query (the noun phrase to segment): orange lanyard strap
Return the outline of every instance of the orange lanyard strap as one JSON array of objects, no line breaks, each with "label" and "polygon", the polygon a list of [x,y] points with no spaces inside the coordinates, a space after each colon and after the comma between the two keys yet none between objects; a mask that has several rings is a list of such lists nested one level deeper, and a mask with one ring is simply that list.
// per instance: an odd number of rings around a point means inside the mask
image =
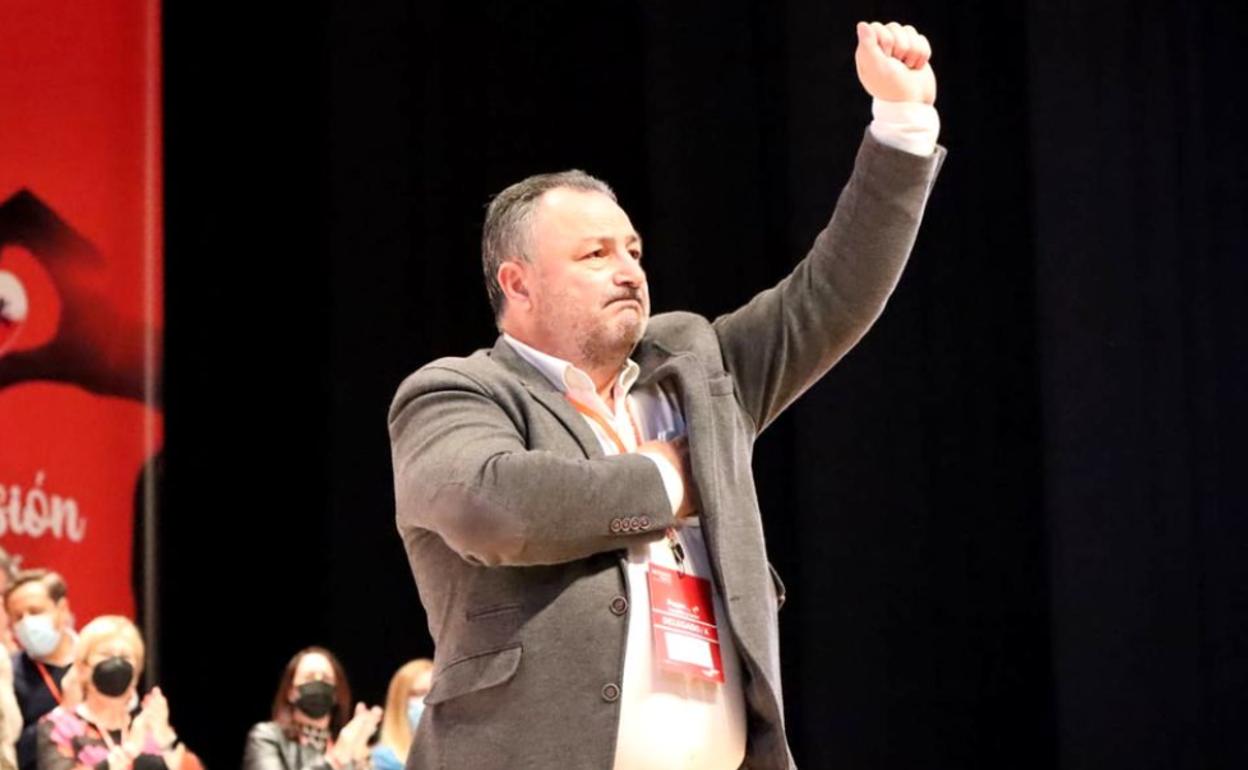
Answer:
[{"label": "orange lanyard strap", "polygon": [[[597,412],[588,406],[569,397],[568,400],[578,412],[594,421],[604,432],[617,448],[619,454],[626,454],[630,451],[612,425]],[[635,443],[641,444],[641,433],[625,401],[625,410],[628,415]]]},{"label": "orange lanyard strap", "polygon": [[78,716],[86,722],[95,728],[106,748],[111,752],[120,746],[124,747],[127,737],[128,729],[124,727],[118,731],[121,736],[121,743],[119,744],[112,739],[110,731],[102,727],[90,713],[86,709],[85,704],[81,704],[77,711]]},{"label": "orange lanyard strap", "polygon": [[42,662],[36,660],[34,662],[45,683],[58,705],[62,705],[63,697],[61,690]]},{"label": "orange lanyard strap", "polygon": [[[111,752],[118,747],[118,744],[113,741],[109,731],[93,723],[107,749]],[[122,743],[125,744],[125,731],[120,731],[122,736]]]}]

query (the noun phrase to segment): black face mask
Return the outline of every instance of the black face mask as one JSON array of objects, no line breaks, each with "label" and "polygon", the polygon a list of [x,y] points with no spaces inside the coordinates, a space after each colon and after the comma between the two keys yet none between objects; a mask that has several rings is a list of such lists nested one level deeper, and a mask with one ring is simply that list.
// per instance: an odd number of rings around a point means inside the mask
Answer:
[{"label": "black face mask", "polygon": [[333,709],[335,698],[335,689],[333,685],[324,681],[313,681],[299,685],[297,689],[299,694],[294,703],[295,707],[309,717],[316,719],[326,716]]},{"label": "black face mask", "polygon": [[127,660],[121,657],[111,657],[97,664],[92,671],[92,682],[96,690],[103,695],[110,697],[118,697],[126,693],[130,686],[135,674],[134,666]]}]

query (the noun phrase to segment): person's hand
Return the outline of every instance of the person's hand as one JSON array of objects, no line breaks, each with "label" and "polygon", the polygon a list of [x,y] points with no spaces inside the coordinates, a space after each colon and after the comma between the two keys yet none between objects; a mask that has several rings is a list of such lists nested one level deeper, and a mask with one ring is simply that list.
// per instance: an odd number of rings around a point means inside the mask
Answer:
[{"label": "person's hand", "polygon": [[873,98],[894,102],[916,102],[933,105],[936,97],[936,80],[929,62],[932,54],[929,41],[912,26],[893,22],[888,24],[859,22],[857,26],[858,46],[855,55],[857,73],[864,88]]},{"label": "person's hand", "polygon": [[136,733],[145,737],[149,732],[157,744],[162,747],[171,745],[176,739],[176,734],[169,724],[168,702],[159,687],[153,687],[142,700],[140,713],[136,716],[133,722],[132,732]]},{"label": "person's hand", "polygon": [[[147,396],[144,373],[147,358],[148,325],[134,307],[117,305],[111,283],[117,279],[96,249],[36,197],[24,191],[0,203],[0,389],[34,380],[58,381],[77,385],[97,394],[142,400]],[[156,334],[151,344],[160,345],[160,334]]]},{"label": "person's hand", "polygon": [[370,708],[361,703],[357,703],[353,717],[340,731],[331,751],[333,764],[340,769],[353,761],[365,760],[368,756],[368,742],[380,723],[382,716],[382,710],[379,706]]},{"label": "person's hand", "polygon": [[689,454],[687,437],[683,436],[669,441],[652,440],[639,445],[637,451],[658,455],[668,461],[672,467],[676,469],[680,475],[683,486],[683,496],[675,515],[677,519],[683,519],[695,514],[700,508],[700,500],[693,476]]},{"label": "person's hand", "polygon": [[179,770],[186,755],[186,749],[184,744],[179,744],[176,748],[163,752],[162,755],[168,770]]},{"label": "person's hand", "polygon": [[113,746],[109,751],[107,762],[109,770],[130,770],[133,761],[131,756],[125,749],[120,746]]},{"label": "person's hand", "polygon": [[379,707],[366,707],[362,702],[356,705],[356,712],[353,721],[358,722],[358,732],[355,747],[354,759],[358,762],[367,760],[369,756],[369,743],[371,738],[376,732],[383,717],[383,710]]}]

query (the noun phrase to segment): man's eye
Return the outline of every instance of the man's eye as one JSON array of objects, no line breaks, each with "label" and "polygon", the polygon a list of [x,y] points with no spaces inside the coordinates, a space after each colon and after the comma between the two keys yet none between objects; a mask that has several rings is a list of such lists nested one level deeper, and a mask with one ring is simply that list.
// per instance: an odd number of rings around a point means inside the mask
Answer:
[{"label": "man's eye", "polygon": [[635,260],[640,261],[642,258],[642,253],[638,250],[634,250],[630,252],[630,253]]}]

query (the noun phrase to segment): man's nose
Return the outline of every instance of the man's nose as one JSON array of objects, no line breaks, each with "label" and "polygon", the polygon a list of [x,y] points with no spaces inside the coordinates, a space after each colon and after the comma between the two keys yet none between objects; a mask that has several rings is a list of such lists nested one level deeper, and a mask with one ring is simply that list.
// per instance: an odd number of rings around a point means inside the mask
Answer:
[{"label": "man's nose", "polygon": [[615,273],[616,284],[634,286],[638,287],[645,283],[645,273],[640,263],[632,254],[625,250],[620,250],[616,255],[617,267]]}]

